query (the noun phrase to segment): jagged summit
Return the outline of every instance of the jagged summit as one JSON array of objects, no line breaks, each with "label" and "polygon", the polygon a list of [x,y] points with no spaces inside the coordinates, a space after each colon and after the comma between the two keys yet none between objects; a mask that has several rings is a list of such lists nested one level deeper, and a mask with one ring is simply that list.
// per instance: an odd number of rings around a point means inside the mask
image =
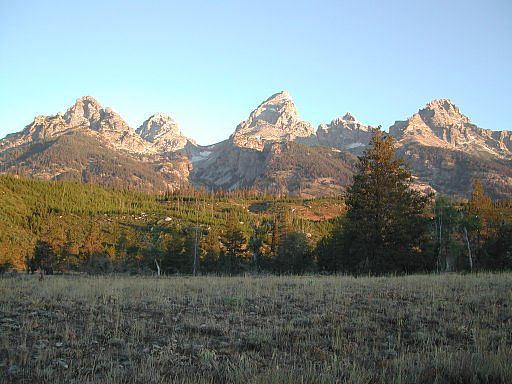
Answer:
[{"label": "jagged summit", "polygon": [[448,99],[436,99],[426,104],[426,107],[418,112],[424,121],[438,127],[451,126],[468,124],[472,123],[468,117],[461,113],[460,109]]},{"label": "jagged summit", "polygon": [[447,111],[453,110],[457,112],[458,113],[460,113],[459,108],[449,99],[443,98],[439,98],[441,99],[434,99],[432,100],[426,104],[425,109],[437,110],[442,109],[446,110]]},{"label": "jagged summit", "polygon": [[98,100],[93,97],[89,95],[85,95],[75,100],[76,101],[74,105],[75,106],[89,106],[93,108],[98,110],[102,109],[102,105],[101,104]]},{"label": "jagged summit", "polygon": [[293,102],[293,100],[290,94],[287,90],[284,90],[274,94],[264,101],[262,104],[267,103],[271,101],[285,100]]},{"label": "jagged summit", "polygon": [[351,150],[359,153],[365,148],[371,138],[373,127],[359,122],[355,116],[348,111],[344,116],[336,118],[328,124],[320,124],[316,133],[319,144],[326,146]]},{"label": "jagged summit", "polygon": [[[164,113],[154,113],[135,131],[115,112],[90,96],[79,97],[64,113],[37,117],[20,132],[11,134],[0,141],[0,168],[5,172],[21,173],[41,178],[81,180],[109,184],[111,178],[141,188],[144,183],[160,189],[163,184],[172,188],[189,184],[201,187],[226,189],[247,188],[285,192],[300,191],[311,196],[341,192],[350,180],[350,173],[358,155],[366,149],[374,128],[361,122],[350,111],[318,127],[315,135],[312,125],[300,119],[292,98],[288,92],[283,91],[273,95],[258,105],[227,140],[210,146],[199,146],[183,135],[176,120]],[[449,99],[437,99],[428,103],[406,120],[397,122],[390,127],[399,155],[406,159],[420,183],[431,186],[442,193],[467,195],[473,178],[478,178],[486,182],[497,196],[510,196],[512,188],[512,131],[495,131],[479,128]]]},{"label": "jagged summit", "polygon": [[327,129],[331,126],[345,125],[351,129],[368,130],[373,127],[362,123],[350,112],[347,112],[346,114],[337,118],[332,120],[330,124],[320,124],[319,128]]},{"label": "jagged summit", "polygon": [[103,109],[102,105],[98,100],[91,96],[86,95],[76,99],[76,100],[73,106],[70,107],[67,111],[67,113],[72,113],[75,111],[79,111],[87,113],[85,114],[95,111],[99,112]]},{"label": "jagged summit", "polygon": [[463,115],[459,108],[449,99],[433,99],[427,103],[423,109],[420,109],[420,111],[425,110],[437,112],[442,113],[446,113],[452,116],[462,116],[467,117]]},{"label": "jagged summit", "polygon": [[231,137],[232,141],[236,146],[262,150],[264,146],[265,142],[271,142],[287,140],[292,141],[299,137],[308,137],[314,134],[314,130],[311,124],[299,119],[297,110],[293,101],[290,95],[287,91],[282,91],[271,96],[258,106],[250,115],[248,119],[237,126],[235,133]]},{"label": "jagged summit", "polygon": [[512,145],[509,131],[493,131],[481,128],[472,123],[468,117],[463,114],[457,106],[448,99],[435,99],[428,103],[425,107],[404,121],[397,121],[389,128],[389,132],[402,144],[413,142],[432,147],[439,147],[458,150],[469,153],[486,153],[501,157],[510,158],[512,154]]},{"label": "jagged summit", "polygon": [[76,123],[78,124],[87,121],[89,122],[94,121],[98,121],[101,117],[101,113],[104,112],[101,104],[95,99],[91,96],[84,96],[77,99],[74,105],[69,108],[65,113],[63,117],[67,122],[71,124]]},{"label": "jagged summit", "polygon": [[93,96],[84,96],[77,99],[73,105],[67,109],[65,113],[60,112],[54,115],[38,116],[19,133],[8,136],[2,144],[3,149],[22,145],[43,140],[55,139],[70,131],[79,131],[84,134],[98,138],[109,147],[135,153],[146,153],[151,150],[141,137],[115,112],[109,108],[104,108]]},{"label": "jagged summit", "polygon": [[144,122],[136,131],[143,139],[151,143],[153,143],[156,149],[162,152],[169,152],[178,150],[184,148],[190,140],[182,134],[176,121],[170,116],[164,113],[155,113]]},{"label": "jagged summit", "polygon": [[[294,103],[291,97],[287,91],[283,91],[273,95],[259,105],[257,109],[252,112],[247,122],[251,121],[249,126],[254,127],[258,121],[263,121],[274,125],[278,125],[280,128],[285,129],[289,123],[292,123],[294,119],[297,119],[298,113]],[[242,127],[240,125],[237,130]]]},{"label": "jagged summit", "polygon": [[174,119],[170,116],[164,113],[158,112],[149,117],[136,131],[145,139],[148,141],[153,142],[164,135],[169,134],[180,134],[180,131],[178,125]]},{"label": "jagged summit", "polygon": [[162,112],[157,112],[152,115],[151,115],[149,119],[160,119],[168,121],[175,121],[175,119],[167,114]]},{"label": "jagged summit", "polygon": [[131,129],[125,121],[115,112],[110,107],[103,108],[101,104],[96,99],[91,96],[84,96],[76,100],[75,104],[67,110],[63,117],[65,121],[68,125],[77,127],[81,126],[90,128],[97,131],[102,130],[128,131]]},{"label": "jagged summit", "polygon": [[342,120],[356,122],[357,120],[355,116],[350,112],[348,112],[342,117],[341,118]]}]

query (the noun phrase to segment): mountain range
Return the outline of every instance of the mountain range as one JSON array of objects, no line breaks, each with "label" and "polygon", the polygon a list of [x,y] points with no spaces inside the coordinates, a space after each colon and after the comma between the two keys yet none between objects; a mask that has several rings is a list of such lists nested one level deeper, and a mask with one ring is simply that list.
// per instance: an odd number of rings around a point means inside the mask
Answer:
[{"label": "mountain range", "polygon": [[[20,132],[10,134],[0,141],[0,173],[12,173],[29,177],[54,180],[66,179],[151,192],[161,192],[187,186],[227,190],[242,188],[278,194],[295,194],[310,197],[341,193],[349,185],[357,163],[357,156],[364,152],[375,128],[361,122],[349,112],[315,128],[309,123],[301,119],[289,92],[284,91],[271,96],[250,113],[247,119],[239,124],[227,140],[208,146],[198,145],[194,140],[183,135],[177,122],[165,113],[155,113],[134,130],[119,115],[90,96],[81,97],[66,112],[48,116],[38,116]],[[483,129],[475,125],[449,99],[434,100],[405,120],[395,122],[389,129],[389,134],[394,137],[398,154],[406,160],[414,175],[416,187],[455,196],[468,196],[474,179],[480,179],[489,194],[496,198],[512,197],[512,132]]]}]

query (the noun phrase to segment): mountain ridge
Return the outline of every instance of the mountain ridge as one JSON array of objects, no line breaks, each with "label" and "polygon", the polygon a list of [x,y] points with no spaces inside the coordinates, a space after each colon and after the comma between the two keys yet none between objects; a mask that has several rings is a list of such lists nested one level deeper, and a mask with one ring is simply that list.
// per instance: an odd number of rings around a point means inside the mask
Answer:
[{"label": "mountain ridge", "polygon": [[[22,131],[8,135],[0,141],[0,173],[24,172],[33,177],[56,179],[72,174],[74,179],[82,173],[97,172],[100,183],[106,183],[104,175],[113,174],[111,164],[124,164],[114,158],[125,158],[124,163],[139,162],[144,170],[136,184],[140,188],[143,179],[152,179],[151,186],[158,185],[157,190],[178,188],[185,185],[215,189],[253,188],[281,193],[303,193],[308,190],[315,194],[341,193],[347,185],[347,172],[354,172],[355,157],[365,150],[375,127],[362,123],[350,112],[317,127],[316,131],[310,123],[301,119],[291,96],[286,90],[271,96],[257,106],[226,140],[203,147],[182,133],[178,123],[166,113],[154,113],[135,129],[129,126],[121,116],[108,107],[104,107],[92,96],[83,96],[64,112],[46,116],[37,116]],[[453,185],[453,175],[467,173],[469,178],[484,178],[500,197],[512,193],[512,136],[510,131],[493,131],[476,126],[448,99],[434,99],[405,120],[397,120],[389,129],[389,134],[394,137],[398,153],[409,162],[419,184],[428,185],[436,191],[466,195],[469,187]],[[64,144],[80,147],[79,137],[90,136],[89,145],[103,148],[101,156],[96,151],[80,149],[82,156],[71,165],[46,143],[58,143],[61,149]],[[320,165],[311,169],[302,153],[311,153],[314,146],[314,161],[327,164],[339,173],[334,173]],[[38,151],[53,153],[46,163],[38,164],[34,159],[38,158]],[[87,153],[101,157],[90,161]],[[109,166],[102,165],[101,158],[108,159]],[[290,169],[281,169],[286,162]],[[485,165],[483,170],[478,169],[479,165]]]}]

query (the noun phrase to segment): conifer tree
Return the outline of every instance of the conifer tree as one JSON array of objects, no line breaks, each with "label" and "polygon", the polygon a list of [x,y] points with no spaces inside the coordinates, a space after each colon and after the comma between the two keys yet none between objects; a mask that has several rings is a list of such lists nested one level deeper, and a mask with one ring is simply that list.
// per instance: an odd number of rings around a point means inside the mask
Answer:
[{"label": "conifer tree", "polygon": [[275,269],[280,273],[302,273],[311,268],[313,264],[306,235],[304,233],[296,232],[287,232],[281,241],[281,245],[279,253],[279,257],[275,260]]},{"label": "conifer tree", "polygon": [[30,269],[32,273],[39,268],[46,274],[53,274],[54,268],[56,261],[56,256],[55,252],[51,246],[49,242],[42,240],[38,240],[34,248],[34,253],[32,261],[31,259],[32,264]]},{"label": "conifer tree", "polygon": [[319,240],[316,246],[315,251],[317,266],[320,272],[338,273],[343,270],[340,264],[340,257],[343,251],[343,233],[342,228],[343,224],[337,226],[326,236]]},{"label": "conifer tree", "polygon": [[163,270],[169,273],[183,273],[187,274],[192,272],[192,262],[190,248],[191,243],[186,233],[176,230],[175,232],[171,232],[167,246],[166,253],[163,260],[162,259]]},{"label": "conifer tree", "polygon": [[216,229],[212,228],[205,237],[201,240],[201,257],[200,259],[202,268],[206,272],[212,272],[217,270],[221,251],[219,237],[219,233]]},{"label": "conifer tree", "polygon": [[246,242],[245,236],[241,230],[236,216],[234,213],[230,213],[222,239],[222,242],[224,246],[223,259],[224,268],[227,273],[237,273],[240,271],[241,263],[243,257],[244,249]]},{"label": "conifer tree", "polygon": [[428,225],[423,213],[430,198],[411,188],[412,177],[403,160],[396,157],[392,136],[387,136],[378,128],[374,133],[367,151],[360,157],[353,183],[349,188],[346,196],[347,212],[347,219],[344,236],[345,248],[344,256],[345,266],[352,271],[377,274],[389,272],[406,272],[423,268],[425,260],[420,247],[420,242],[426,231]]}]

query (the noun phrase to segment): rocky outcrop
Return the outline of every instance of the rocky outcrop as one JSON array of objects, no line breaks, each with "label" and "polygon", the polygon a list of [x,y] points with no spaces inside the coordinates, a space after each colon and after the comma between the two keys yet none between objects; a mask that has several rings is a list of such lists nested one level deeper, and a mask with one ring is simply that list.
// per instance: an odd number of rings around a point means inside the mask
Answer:
[{"label": "rocky outcrop", "polygon": [[[135,131],[116,113],[89,96],[82,97],[64,113],[48,116],[39,116],[21,132],[9,135],[0,141],[0,172],[7,172],[48,179],[70,179],[79,181],[96,182],[111,186],[133,187],[140,190],[166,190],[189,184],[199,187],[229,190],[239,188],[250,188],[280,194],[288,193],[315,196],[341,193],[350,182],[356,163],[356,157],[366,149],[374,128],[358,121],[351,113],[319,126],[315,135],[312,125],[300,119],[293,101],[287,92],[280,92],[265,100],[236,129],[229,139],[215,145],[199,146],[182,134],[176,121],[163,113],[154,114]],[[417,186],[452,195],[468,196],[473,179],[480,178],[494,197],[510,197],[512,193],[512,136],[510,131],[495,131],[479,128],[452,103],[446,99],[432,101],[405,121],[398,121],[390,127],[390,134],[394,136],[398,152],[411,166]]]},{"label": "rocky outcrop", "polygon": [[239,124],[230,139],[234,145],[238,147],[255,149],[262,152],[266,144],[264,143],[282,141],[293,141],[298,138],[306,138],[314,135],[314,130],[311,124],[299,119],[297,110],[291,97],[287,91],[283,91],[272,96],[262,103],[252,112],[247,120]]},{"label": "rocky outcrop", "polygon": [[389,129],[390,134],[396,138],[399,146],[413,142],[426,146],[443,148],[462,151],[471,154],[489,155],[501,158],[512,158],[512,139],[510,131],[495,131],[480,128],[474,124],[448,99],[432,100],[422,109],[405,121],[396,121]]},{"label": "rocky outcrop", "polygon": [[114,149],[139,154],[151,153],[152,149],[120,116],[108,107],[104,109],[99,102],[90,96],[85,96],[76,100],[75,104],[64,113],[47,116],[37,116],[22,132],[8,136],[3,141],[3,149],[29,144],[34,142],[54,139],[72,130],[79,130],[86,134],[97,138],[106,145]]},{"label": "rocky outcrop", "polygon": [[21,173],[33,177],[49,179],[68,179],[87,182],[93,181],[109,186],[133,187],[139,190],[154,191],[165,191],[188,183],[190,167],[190,162],[186,153],[177,153],[182,149],[195,145],[180,133],[177,125],[171,117],[161,114],[156,114],[149,118],[139,129],[142,136],[128,125],[116,112],[109,108],[103,108],[99,102],[90,96],[80,98],[64,113],[48,116],[39,116],[21,132],[10,135],[0,141],[0,171]]},{"label": "rocky outcrop", "polygon": [[482,181],[490,194],[497,198],[511,197],[512,193],[512,143],[509,131],[493,131],[481,128],[472,123],[449,99],[432,100],[422,109],[405,121],[398,121],[390,127],[389,132],[395,137],[398,153],[406,160],[417,180],[424,184],[430,185],[434,190],[448,195],[467,196],[471,193],[471,187],[474,180],[478,179]]},{"label": "rocky outcrop", "polygon": [[281,92],[272,96],[259,105],[250,115],[247,120],[239,124],[229,139],[215,145],[203,148],[191,158],[193,166],[190,176],[193,184],[198,186],[216,189],[232,190],[238,188],[254,188],[258,190],[278,194],[292,193],[307,196],[336,194],[342,192],[348,183],[352,173],[355,158],[349,154],[342,154],[329,148],[316,145],[312,147],[306,144],[318,144],[312,125],[299,119],[297,110],[288,92]]},{"label": "rocky outcrop", "polygon": [[331,121],[331,124],[321,124],[318,128],[316,134],[319,144],[326,146],[349,150],[352,152],[359,153],[363,151],[367,146],[371,138],[374,127],[360,123],[349,111],[343,116]]},{"label": "rocky outcrop", "polygon": [[171,117],[162,113],[156,113],[146,120],[136,131],[143,139],[152,144],[156,151],[165,153],[172,152],[183,149],[189,143],[195,143],[182,134],[176,121]]}]

